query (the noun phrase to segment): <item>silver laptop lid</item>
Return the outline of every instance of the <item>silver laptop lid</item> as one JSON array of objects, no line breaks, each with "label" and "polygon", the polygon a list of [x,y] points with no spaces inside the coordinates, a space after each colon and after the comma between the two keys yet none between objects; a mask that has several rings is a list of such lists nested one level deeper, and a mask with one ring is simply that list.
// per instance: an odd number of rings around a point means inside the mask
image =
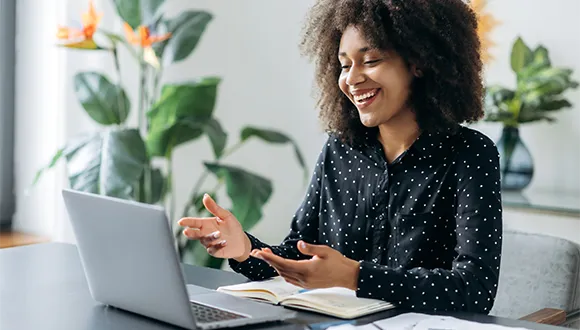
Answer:
[{"label": "silver laptop lid", "polygon": [[72,226],[91,294],[96,301],[186,328],[195,328],[195,321],[192,314],[181,266],[174,245],[174,240],[165,211],[162,207],[77,191],[64,189],[63,196]]}]

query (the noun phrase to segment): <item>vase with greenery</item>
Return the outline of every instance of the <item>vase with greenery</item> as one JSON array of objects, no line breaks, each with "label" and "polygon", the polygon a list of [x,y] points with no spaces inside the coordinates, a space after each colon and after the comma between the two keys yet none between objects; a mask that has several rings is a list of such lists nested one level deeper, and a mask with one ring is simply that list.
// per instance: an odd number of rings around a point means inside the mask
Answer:
[{"label": "vase with greenery", "polygon": [[[72,139],[59,149],[47,165],[38,171],[34,183],[38,181],[44,171],[55,166],[63,158],[65,162],[69,184],[72,189],[151,204],[161,204],[167,207],[176,238],[177,246],[182,261],[217,268],[221,267],[223,261],[209,256],[197,241],[187,240],[176,223],[179,216],[207,216],[201,197],[207,192],[215,198],[219,190],[224,188],[232,206],[231,210],[246,230],[250,230],[262,217],[262,209],[273,193],[272,183],[268,178],[225,161],[226,157],[237,151],[249,140],[255,138],[273,144],[286,144],[292,146],[299,165],[306,172],[305,163],[299,147],[289,135],[271,129],[249,126],[242,129],[236,142],[228,148],[228,135],[214,113],[220,78],[212,76],[164,83],[162,77],[164,68],[188,58],[196,47],[213,15],[205,11],[186,10],[174,17],[166,17],[162,10],[165,0],[111,0],[124,26],[124,34],[104,30],[98,26],[102,16],[90,0],[87,12],[82,15],[82,28],[58,27],[59,45],[65,49],[100,52],[111,60],[115,68],[114,79],[102,73],[91,71],[75,73],[74,79],[74,92],[87,115],[98,124],[99,130]],[[177,214],[173,189],[172,161],[175,149],[205,136],[211,145],[215,159],[202,161],[205,169],[195,184],[183,210]],[[123,65],[133,65],[139,74],[139,86],[124,86],[120,71]],[[137,111],[137,124],[133,127],[127,120],[130,111]],[[119,54],[122,50],[128,52],[131,63],[121,63]],[[127,87],[132,87],[137,97],[131,101]]]},{"label": "vase with greenery", "polygon": [[511,52],[511,67],[516,77],[514,89],[494,84],[486,87],[485,104],[486,113],[485,121],[503,123],[502,135],[497,143],[501,159],[500,165],[503,190],[521,190],[530,184],[534,172],[533,159],[528,149],[520,138],[519,131],[519,125],[542,121],[555,122],[554,113],[559,110],[569,108],[573,105],[564,96],[566,90],[578,88],[578,82],[572,79],[572,69],[553,66],[550,59],[548,50],[542,45],[538,45],[534,50],[530,49],[519,36],[514,43]]}]

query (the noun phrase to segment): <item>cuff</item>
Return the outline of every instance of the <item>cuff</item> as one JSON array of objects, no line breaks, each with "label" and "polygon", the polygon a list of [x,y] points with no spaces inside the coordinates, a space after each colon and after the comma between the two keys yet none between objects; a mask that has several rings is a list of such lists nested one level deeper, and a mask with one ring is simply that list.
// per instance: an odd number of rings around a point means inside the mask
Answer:
[{"label": "cuff", "polygon": [[[254,265],[261,261],[261,260],[255,258],[251,256],[243,262],[239,262],[233,259],[228,259],[228,263],[231,269],[237,272],[243,272],[244,270],[248,270]],[[245,232],[249,239],[251,243],[251,250],[256,249],[260,249],[268,246],[250,234]]]},{"label": "cuff", "polygon": [[399,304],[400,302],[398,298],[400,297],[404,288],[399,276],[398,271],[387,267],[366,261],[360,261],[356,295],[361,298],[367,298],[384,300],[394,304]]}]

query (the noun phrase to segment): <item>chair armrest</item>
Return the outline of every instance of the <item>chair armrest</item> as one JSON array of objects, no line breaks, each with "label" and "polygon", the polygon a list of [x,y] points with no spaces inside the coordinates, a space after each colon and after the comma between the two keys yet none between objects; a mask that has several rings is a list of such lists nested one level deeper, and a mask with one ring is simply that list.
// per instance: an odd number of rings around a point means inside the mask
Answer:
[{"label": "chair armrest", "polygon": [[538,311],[520,318],[520,320],[528,321],[537,323],[555,325],[559,325],[563,324],[566,320],[566,313],[564,310],[549,308],[545,308]]}]

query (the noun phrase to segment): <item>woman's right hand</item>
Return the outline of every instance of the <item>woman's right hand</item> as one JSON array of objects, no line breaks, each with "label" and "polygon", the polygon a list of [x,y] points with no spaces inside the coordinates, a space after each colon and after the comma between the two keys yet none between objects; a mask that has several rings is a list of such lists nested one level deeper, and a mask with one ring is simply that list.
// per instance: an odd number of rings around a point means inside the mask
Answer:
[{"label": "woman's right hand", "polygon": [[203,203],[205,208],[216,217],[188,217],[180,219],[177,223],[181,226],[188,227],[182,232],[190,239],[198,240],[206,249],[209,254],[218,258],[232,258],[240,262],[244,261],[250,256],[251,244],[240,223],[232,213],[221,207],[206,193],[203,198]]}]

